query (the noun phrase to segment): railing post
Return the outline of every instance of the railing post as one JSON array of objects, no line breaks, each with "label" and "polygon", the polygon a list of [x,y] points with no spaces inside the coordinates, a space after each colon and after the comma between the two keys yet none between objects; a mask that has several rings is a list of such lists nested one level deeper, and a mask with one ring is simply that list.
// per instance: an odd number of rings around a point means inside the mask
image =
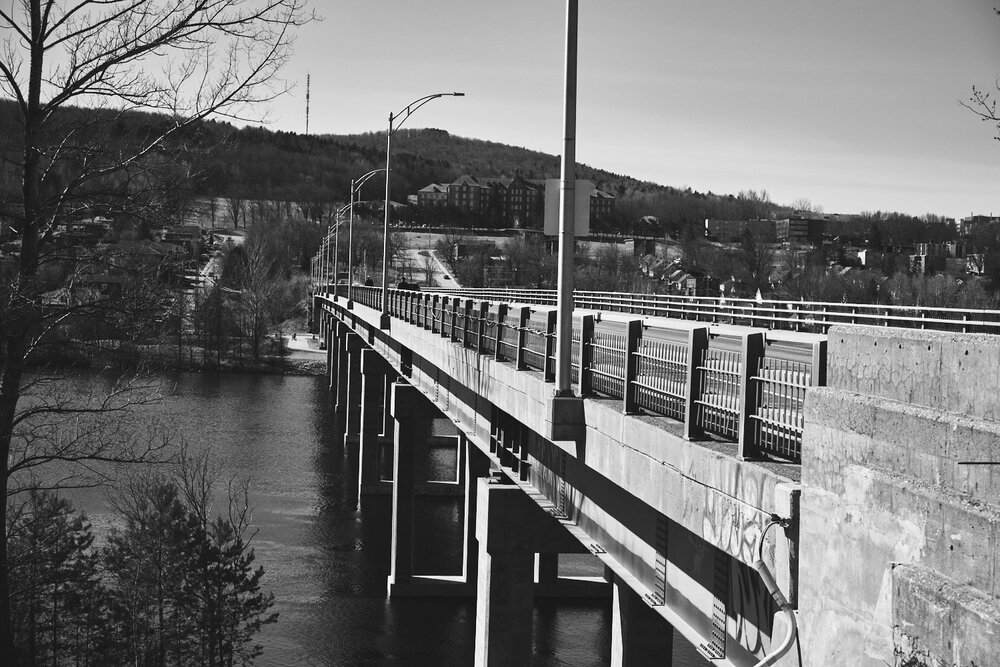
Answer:
[{"label": "railing post", "polygon": [[643,320],[629,320],[626,326],[625,364],[623,381],[623,413],[632,414],[639,412],[635,398],[635,393],[632,389],[632,384],[635,380],[637,374],[638,364],[637,354],[643,330]]},{"label": "railing post", "polygon": [[764,334],[759,332],[745,334],[742,341],[739,400],[738,433],[738,455],[745,460],[757,458],[759,450],[752,417],[757,412],[758,393],[751,384],[760,366],[760,362],[764,354]]},{"label": "railing post", "polygon": [[688,338],[688,350],[684,416],[684,437],[688,440],[697,440],[704,436],[703,426],[697,420],[696,401],[700,400],[702,392],[702,375],[698,370],[708,346],[709,334],[708,327],[697,327],[690,330]]},{"label": "railing post", "polygon": [[526,306],[521,306],[519,310],[518,318],[515,359],[515,366],[517,370],[522,370],[526,368],[524,357],[527,324],[530,318],[530,307]]},{"label": "railing post", "polygon": [[495,358],[498,362],[504,359],[502,352],[502,345],[506,318],[508,307],[507,303],[498,303],[497,308],[497,313],[495,337]]},{"label": "railing post", "polygon": [[487,324],[487,319],[490,302],[484,300],[479,303],[476,311],[478,318],[476,325],[477,333],[476,344],[477,354],[485,354],[485,346],[484,342],[486,334]]},{"label": "railing post", "polygon": [[557,311],[551,310],[547,312],[545,342],[544,348],[545,352],[545,357],[543,363],[543,368],[544,382],[555,382],[555,366],[554,351],[555,341],[556,319]]},{"label": "railing post", "polygon": [[440,327],[437,317],[440,312],[441,295],[435,294],[430,297],[429,326],[429,330],[433,333],[439,333]]},{"label": "railing post", "polygon": [[437,333],[444,338],[446,334],[445,330],[446,326],[445,316],[448,308],[449,300],[449,296],[440,296],[438,299],[438,305],[437,314],[438,314]]},{"label": "railing post", "polygon": [[451,318],[450,339],[454,342],[460,341],[457,331],[458,312],[461,303],[461,299],[456,297],[452,297],[450,317]]},{"label": "railing post", "polygon": [[580,348],[579,371],[579,393],[582,397],[591,393],[592,381],[590,370],[593,360],[593,339],[594,335],[595,319],[592,314],[586,314],[581,316],[580,327]]},{"label": "railing post", "polygon": [[471,332],[470,322],[472,318],[473,308],[473,299],[466,299],[464,303],[464,313],[462,338],[461,338],[463,347],[469,347],[470,343],[470,330]]},{"label": "railing post", "polygon": [[811,381],[812,386],[826,386],[827,350],[827,340],[823,339],[814,343],[812,351],[812,368]]}]

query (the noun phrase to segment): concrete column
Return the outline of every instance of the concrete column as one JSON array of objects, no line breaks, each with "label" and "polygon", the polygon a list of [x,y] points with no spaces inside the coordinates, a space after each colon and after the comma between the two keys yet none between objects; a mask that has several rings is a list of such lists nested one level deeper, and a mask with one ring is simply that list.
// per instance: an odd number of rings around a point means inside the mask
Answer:
[{"label": "concrete column", "polygon": [[518,486],[499,484],[487,477],[478,481],[476,536],[479,543],[475,653],[475,667],[511,667],[531,664],[535,553],[563,553],[579,551],[582,547],[556,519],[542,508]]},{"label": "concrete column", "polygon": [[392,387],[399,377],[395,372],[390,372],[384,377],[383,398],[384,411],[383,409],[384,422],[382,426],[381,434],[386,437],[392,439],[394,435],[395,423],[391,413],[391,407]]},{"label": "concrete column", "polygon": [[388,594],[392,597],[397,586],[405,588],[412,583],[413,575],[415,476],[415,462],[420,450],[425,450],[427,440],[430,436],[434,412],[430,403],[416,388],[408,384],[394,383],[392,387],[391,413],[395,423],[392,508],[391,562],[388,583]]},{"label": "concrete column", "polygon": [[673,637],[673,627],[642,600],[634,591],[621,581],[616,578],[613,589],[612,650],[611,663],[612,667],[670,667],[672,663]]},{"label": "concrete column", "polygon": [[[336,386],[336,362],[337,358],[335,348],[335,344],[337,340],[334,334],[335,328],[330,326],[325,326],[325,331],[321,334],[324,338],[326,347],[327,357],[327,376],[328,386],[332,391]],[[324,316],[324,322],[328,317]]]},{"label": "concrete column", "polygon": [[555,553],[538,553],[536,560],[536,582],[543,584],[553,584],[557,582],[559,578],[559,554]]},{"label": "concrete column", "polygon": [[361,428],[362,390],[363,376],[362,363],[363,343],[360,335],[355,334],[349,337],[347,384],[346,400],[347,408],[346,415],[345,444],[356,444],[359,440],[359,435]]},{"label": "concrete column", "polygon": [[361,371],[362,377],[360,431],[359,443],[358,498],[359,505],[363,495],[384,489],[387,493],[390,487],[381,484],[378,464],[381,433],[384,422],[383,412],[388,412],[382,404],[385,378],[388,371],[388,365],[376,351],[369,349],[361,351]]},{"label": "concrete column", "polygon": [[477,516],[478,500],[478,479],[488,476],[490,468],[490,458],[462,436],[460,448],[460,469],[463,475],[464,495],[464,546],[463,573],[462,580],[470,584],[476,584],[478,576],[479,547],[476,537],[476,529],[475,524]]},{"label": "concrete column", "polygon": [[480,552],[477,593],[475,652],[475,667],[519,667],[530,664],[532,648],[533,584],[534,555],[527,551],[491,554],[481,544]]},{"label": "concrete column", "polygon": [[346,324],[338,323],[337,328],[337,339],[336,352],[337,356],[336,367],[337,378],[336,383],[336,412],[342,415],[346,414],[348,406],[347,400],[350,347],[354,338],[353,345],[360,344],[356,339],[357,335],[352,332]]}]

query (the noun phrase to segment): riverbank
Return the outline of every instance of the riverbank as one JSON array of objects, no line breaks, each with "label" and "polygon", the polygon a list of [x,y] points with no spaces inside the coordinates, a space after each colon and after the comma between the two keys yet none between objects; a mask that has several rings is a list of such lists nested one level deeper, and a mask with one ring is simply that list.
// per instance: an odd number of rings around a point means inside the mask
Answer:
[{"label": "riverbank", "polygon": [[[199,346],[186,345],[179,347],[175,344],[120,345],[113,347],[106,345],[77,345],[31,356],[29,366],[33,368],[60,366],[103,369],[112,368],[141,368],[157,371],[207,372],[297,376],[323,376],[326,372],[326,352],[318,349],[318,340],[313,350],[309,343],[289,346],[290,336],[282,344],[283,354],[259,354],[257,358],[235,355],[220,356]],[[296,341],[309,335],[296,335]]]}]

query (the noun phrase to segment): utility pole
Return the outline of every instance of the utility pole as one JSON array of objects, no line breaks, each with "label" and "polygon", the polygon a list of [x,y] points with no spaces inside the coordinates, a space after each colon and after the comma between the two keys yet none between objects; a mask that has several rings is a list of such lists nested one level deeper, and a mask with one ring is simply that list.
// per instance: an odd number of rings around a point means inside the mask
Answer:
[{"label": "utility pole", "polygon": [[577,60],[577,48],[578,0],[568,0],[567,5],[564,108],[564,140],[561,170],[562,199],[560,209],[558,250],[556,365],[556,396],[572,396],[571,382],[572,346],[572,321],[574,305],[574,291],[575,209],[576,152]]}]

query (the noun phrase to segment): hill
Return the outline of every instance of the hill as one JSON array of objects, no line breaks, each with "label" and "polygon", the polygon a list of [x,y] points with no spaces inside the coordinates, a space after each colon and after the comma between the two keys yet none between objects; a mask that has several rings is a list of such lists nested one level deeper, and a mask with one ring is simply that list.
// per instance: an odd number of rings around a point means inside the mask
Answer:
[{"label": "hill", "polygon": [[[350,181],[370,170],[385,167],[385,132],[344,135],[305,135],[253,127],[238,128],[226,122],[208,121],[176,138],[170,152],[175,171],[192,175],[186,195],[197,197],[222,197],[297,203],[302,210],[347,199]],[[437,129],[398,130],[393,143],[393,191],[398,201],[433,182],[449,182],[464,174],[487,177],[512,176],[516,170],[527,178],[558,178],[560,157],[537,151],[478,139],[458,137]],[[606,231],[684,234],[702,226],[705,218],[764,218],[781,210],[754,192],[726,195],[704,193],[646,182],[586,165],[579,165],[578,174],[616,197],[616,216],[604,225]],[[20,151],[15,133],[0,131],[0,149],[6,169],[0,170],[0,194],[16,200],[20,185],[16,167]],[[118,142],[131,135],[141,137],[169,118],[153,114],[137,113],[116,117],[108,130]],[[18,128],[16,104],[0,100],[0,128]],[[82,117],[102,113],[83,109],[63,109],[60,123],[71,123]],[[364,193],[364,198],[379,199],[379,187],[373,184],[373,189]],[[660,224],[639,224],[643,216],[655,216]]]},{"label": "hill", "polygon": [[[231,129],[211,156],[199,194],[221,196],[258,194],[278,201],[345,201],[351,179],[385,165],[385,132],[312,136],[255,128]],[[525,178],[558,178],[560,157],[533,150],[477,139],[454,136],[440,129],[399,130],[393,140],[393,190],[399,200],[433,182],[451,182],[464,173],[477,176],[512,176],[517,169]],[[765,217],[781,210],[754,192],[727,195],[699,192],[646,182],[586,165],[578,165],[578,177],[594,181],[599,188],[616,196],[617,216],[609,223],[615,230],[679,234],[702,226],[705,218],[742,218]],[[659,228],[634,229],[642,216],[653,216],[660,220]],[[378,199],[378,190],[364,193],[366,198]]]}]

